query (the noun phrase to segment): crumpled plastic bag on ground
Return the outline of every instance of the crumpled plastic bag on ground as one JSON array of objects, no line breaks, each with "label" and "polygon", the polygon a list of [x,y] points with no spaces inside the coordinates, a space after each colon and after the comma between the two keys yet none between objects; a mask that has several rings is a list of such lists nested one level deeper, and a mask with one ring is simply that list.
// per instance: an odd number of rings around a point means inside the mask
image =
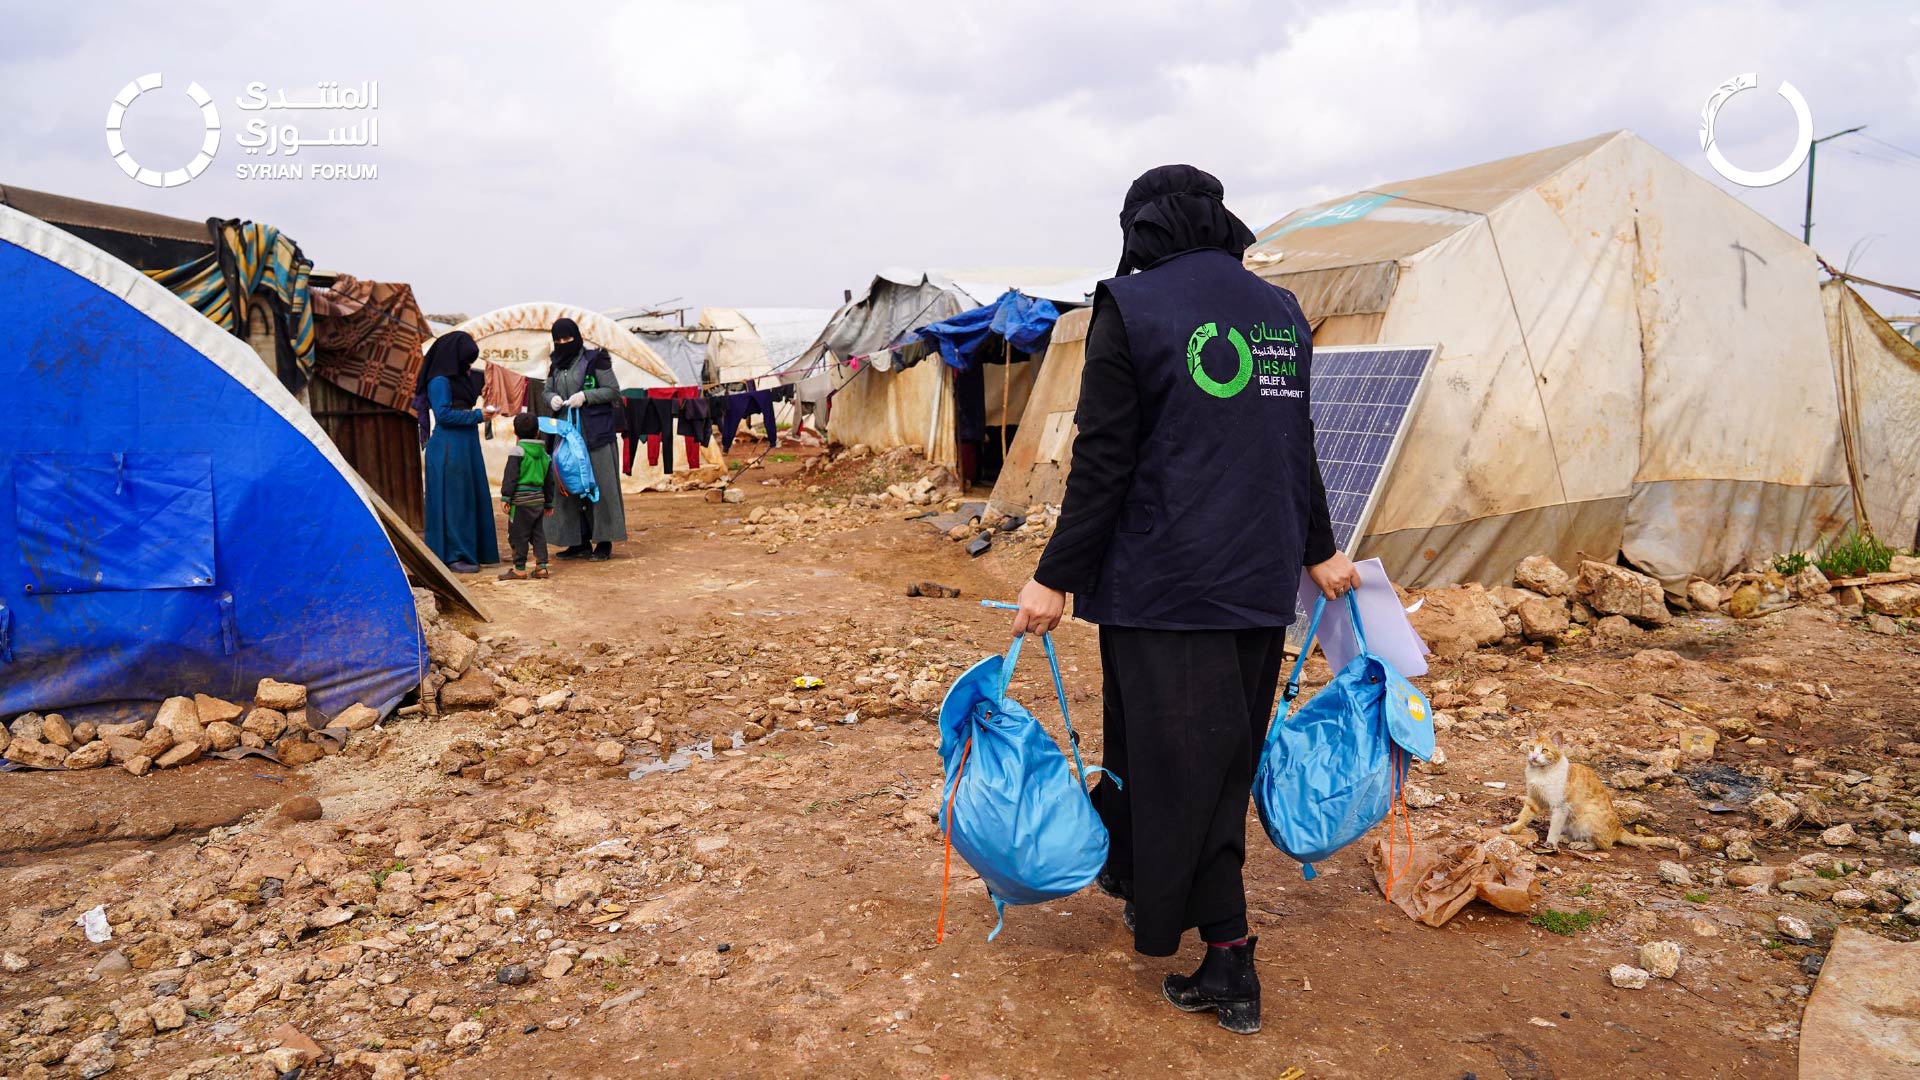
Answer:
[{"label": "crumpled plastic bag on ground", "polygon": [[1390,875],[1394,880],[1390,901],[1415,920],[1431,927],[1440,927],[1476,898],[1506,912],[1525,913],[1542,898],[1542,887],[1533,874],[1534,858],[1525,847],[1503,836],[1480,842],[1466,841],[1444,847],[1422,844],[1407,845],[1403,838],[1393,848],[1390,874],[1386,837],[1381,836],[1368,852],[1368,862],[1384,896]]}]

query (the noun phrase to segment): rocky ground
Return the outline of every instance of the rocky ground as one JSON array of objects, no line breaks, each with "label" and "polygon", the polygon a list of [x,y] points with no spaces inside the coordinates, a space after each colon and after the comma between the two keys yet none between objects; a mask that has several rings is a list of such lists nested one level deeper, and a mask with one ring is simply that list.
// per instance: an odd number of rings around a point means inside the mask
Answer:
[{"label": "rocky ground", "polygon": [[[1521,740],[1545,728],[1606,779],[1623,817],[1674,850],[1531,853],[1545,893],[1529,918],[1474,905],[1439,930],[1415,924],[1382,899],[1357,844],[1308,882],[1253,829],[1248,880],[1267,996],[1265,1032],[1238,1039],[1159,1000],[1158,978],[1195,960],[1135,956],[1114,903],[1092,892],[1010,913],[1000,938],[980,881],[956,864],[944,944],[934,943],[943,851],[933,820],[941,778],[931,711],[963,666],[1004,646],[1007,617],[976,602],[1010,595],[1030,569],[1050,518],[982,523],[994,546],[979,559],[911,515],[949,507],[941,479],[899,455],[824,467],[807,455],[746,474],[743,503],[710,503],[700,491],[630,498],[634,539],[611,564],[564,565],[551,582],[479,583],[492,624],[435,620],[436,677],[420,710],[357,731],[344,749],[291,770],[259,761],[198,761],[136,777],[116,768],[0,775],[0,811],[25,827],[0,844],[0,1071],[9,1076],[359,1077],[1192,1074],[1346,1076],[1792,1076],[1800,1014],[1831,933],[1844,922],[1899,939],[1920,935],[1920,663],[1911,620],[1849,606],[1851,597],[1751,575],[1762,595],[1744,619],[1695,590],[1696,612],[1652,611],[1642,585],[1603,569],[1534,567],[1514,589],[1436,591],[1415,618],[1441,651],[1426,679],[1443,753],[1409,787],[1416,840],[1482,839],[1514,816],[1523,790]],[[1100,754],[1094,632],[1071,623],[1059,634],[1071,699],[1092,758]],[[1015,686],[1058,734],[1045,677],[1026,667]],[[98,907],[113,936],[96,944],[79,924]],[[958,598],[908,597],[923,581],[958,589]]]}]

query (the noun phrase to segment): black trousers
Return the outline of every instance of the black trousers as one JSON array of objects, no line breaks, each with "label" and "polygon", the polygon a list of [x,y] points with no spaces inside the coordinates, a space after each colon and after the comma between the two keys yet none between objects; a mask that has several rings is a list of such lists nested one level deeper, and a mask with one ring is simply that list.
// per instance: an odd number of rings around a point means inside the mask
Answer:
[{"label": "black trousers", "polygon": [[545,535],[543,506],[516,506],[510,507],[509,537],[514,569],[526,568],[528,549],[531,544],[538,566],[548,566],[548,550]]},{"label": "black trousers", "polygon": [[1119,788],[1103,777],[1092,795],[1110,835],[1108,871],[1129,885],[1136,908],[1135,950],[1146,955],[1172,956],[1187,928],[1198,928],[1204,941],[1231,941],[1248,935],[1243,877],[1251,781],[1271,713],[1284,654],[1284,628],[1229,631],[1168,631],[1102,626],[1099,632],[1104,702],[1104,766],[1124,783]]}]

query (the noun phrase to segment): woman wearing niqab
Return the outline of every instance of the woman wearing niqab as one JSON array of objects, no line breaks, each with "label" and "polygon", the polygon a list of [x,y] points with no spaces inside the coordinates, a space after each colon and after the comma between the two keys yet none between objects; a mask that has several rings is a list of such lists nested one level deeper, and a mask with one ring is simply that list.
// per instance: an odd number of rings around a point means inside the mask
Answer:
[{"label": "woman wearing niqab", "polygon": [[547,404],[553,415],[576,423],[585,441],[599,493],[595,502],[567,492],[560,495],[547,526],[549,543],[560,546],[559,559],[610,560],[612,544],[627,539],[615,437],[620,388],[608,354],[603,349],[586,347],[575,320],[561,317],[552,327],[553,348],[546,384]]},{"label": "woman wearing niqab", "polygon": [[494,521],[478,427],[494,407],[475,408],[483,383],[482,375],[472,370],[480,352],[475,340],[464,331],[453,331],[438,338],[429,349],[416,384],[416,394],[425,396],[434,427],[424,451],[426,544],[453,571],[467,574],[499,561]]}]

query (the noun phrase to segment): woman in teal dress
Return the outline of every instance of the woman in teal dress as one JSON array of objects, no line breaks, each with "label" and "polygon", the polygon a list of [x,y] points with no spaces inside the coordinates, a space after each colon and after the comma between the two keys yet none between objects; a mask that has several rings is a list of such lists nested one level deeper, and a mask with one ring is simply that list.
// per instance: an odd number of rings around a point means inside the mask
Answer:
[{"label": "woman in teal dress", "polygon": [[437,339],[427,353],[415,391],[426,396],[435,426],[425,448],[425,537],[428,547],[455,573],[475,573],[480,566],[499,562],[496,530],[478,428],[494,407],[474,408],[483,386],[483,376],[471,370],[479,355],[478,346],[469,334],[456,330]]}]

